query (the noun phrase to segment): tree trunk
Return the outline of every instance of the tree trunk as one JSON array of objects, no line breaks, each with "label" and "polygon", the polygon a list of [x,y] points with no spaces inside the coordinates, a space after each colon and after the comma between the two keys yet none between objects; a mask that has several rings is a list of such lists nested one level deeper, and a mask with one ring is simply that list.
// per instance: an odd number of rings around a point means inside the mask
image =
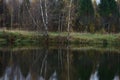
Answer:
[{"label": "tree trunk", "polygon": [[68,26],[67,30],[68,34],[67,36],[67,40],[69,40],[70,34],[70,27],[71,15],[71,10],[72,4],[72,0],[70,0],[69,6],[68,19]]}]

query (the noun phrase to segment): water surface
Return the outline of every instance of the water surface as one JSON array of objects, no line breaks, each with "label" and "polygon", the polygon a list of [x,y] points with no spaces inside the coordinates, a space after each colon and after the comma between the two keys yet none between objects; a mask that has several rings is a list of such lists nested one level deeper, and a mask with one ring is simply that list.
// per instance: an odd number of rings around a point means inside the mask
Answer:
[{"label": "water surface", "polygon": [[105,50],[87,49],[76,49],[68,48],[70,47],[63,49],[65,48],[58,47],[50,49],[46,48],[22,49],[13,50],[9,49],[10,50],[0,50],[0,80],[120,80],[119,75],[120,77],[120,52],[118,51]]}]

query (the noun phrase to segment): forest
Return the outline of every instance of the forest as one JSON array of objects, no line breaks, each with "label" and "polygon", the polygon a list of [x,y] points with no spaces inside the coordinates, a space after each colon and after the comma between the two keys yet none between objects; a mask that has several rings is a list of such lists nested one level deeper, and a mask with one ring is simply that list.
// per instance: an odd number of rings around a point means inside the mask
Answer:
[{"label": "forest", "polygon": [[[110,43],[115,44],[115,45],[119,43],[120,39],[120,0],[0,0],[0,41],[3,43],[13,44],[20,43],[31,43],[31,41],[35,43],[44,43],[44,39],[45,38],[47,41],[49,37],[49,43],[56,43],[61,42],[66,43],[68,39],[71,43],[77,44],[80,43],[90,44],[101,43],[106,45],[106,44]],[[42,38],[41,35],[45,36]]]},{"label": "forest", "polygon": [[95,0],[0,0],[0,27],[2,28],[9,29],[28,30],[46,31],[46,30],[51,32],[52,31],[62,31],[60,32],[68,31],[68,27],[70,32],[88,32],[93,33],[97,32],[104,33],[116,33],[120,32],[120,0],[100,0],[100,2],[99,2]]},{"label": "forest", "polygon": [[120,80],[120,0],[0,0],[0,80]]}]

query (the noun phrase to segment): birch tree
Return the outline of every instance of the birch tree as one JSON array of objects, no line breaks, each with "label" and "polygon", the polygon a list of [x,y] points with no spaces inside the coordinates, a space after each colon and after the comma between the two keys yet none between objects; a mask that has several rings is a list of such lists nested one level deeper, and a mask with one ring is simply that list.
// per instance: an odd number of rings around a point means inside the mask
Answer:
[{"label": "birch tree", "polygon": [[[45,12],[46,16],[44,16],[44,13],[42,4],[42,0],[40,0],[40,5],[42,18],[44,26],[45,31],[44,34],[46,36],[48,36],[48,25],[47,27],[48,22],[45,21],[49,20],[46,18],[48,18],[47,13],[47,9],[46,0],[45,1]],[[47,24],[46,25],[46,23],[47,23]]]},{"label": "birch tree", "polygon": [[70,28],[71,16],[71,10],[72,4],[72,0],[70,0],[69,5],[68,18],[68,22],[67,26],[68,24],[67,31],[68,33],[67,38],[69,41],[70,33]]}]

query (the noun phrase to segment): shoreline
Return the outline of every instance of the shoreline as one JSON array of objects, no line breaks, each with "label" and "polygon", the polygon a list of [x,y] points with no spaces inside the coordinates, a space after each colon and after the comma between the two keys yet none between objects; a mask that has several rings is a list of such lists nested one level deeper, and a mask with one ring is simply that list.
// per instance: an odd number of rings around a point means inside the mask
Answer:
[{"label": "shoreline", "polygon": [[[68,43],[67,36],[67,32],[61,32],[63,33],[55,32],[49,32],[49,37],[47,39],[43,36],[42,35],[41,33],[32,31],[27,31],[11,30],[0,30],[0,46],[11,45],[18,46],[22,45],[20,46],[25,45],[44,45],[42,44],[51,45],[57,45],[55,44],[67,45]],[[82,33],[72,32],[71,34],[70,32],[69,44],[80,45],[80,44],[93,45],[101,45],[105,46],[112,45],[119,45],[120,43],[120,33],[116,34],[103,34],[93,33],[95,34],[89,33]]]}]

